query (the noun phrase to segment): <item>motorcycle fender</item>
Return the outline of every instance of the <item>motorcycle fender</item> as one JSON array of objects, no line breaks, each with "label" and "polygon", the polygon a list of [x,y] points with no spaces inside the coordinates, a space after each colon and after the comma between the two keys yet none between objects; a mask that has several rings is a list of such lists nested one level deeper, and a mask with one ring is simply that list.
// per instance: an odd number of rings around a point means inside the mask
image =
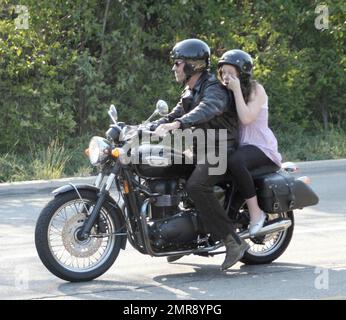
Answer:
[{"label": "motorcycle fender", "polygon": [[[61,194],[74,190],[74,187],[71,185],[64,185],[52,191],[55,197],[60,194]],[[86,184],[74,184],[75,187],[79,190],[88,190],[98,192],[100,191],[100,189],[92,185]]]},{"label": "motorcycle fender", "polygon": [[[107,201],[111,203],[113,208],[115,209],[118,214],[120,218],[122,226],[126,224],[125,223],[124,217],[122,213],[122,210],[112,197],[108,194],[106,198]],[[65,185],[63,186],[58,188],[52,191],[55,197],[61,194],[66,193],[71,191],[75,191],[74,187],[71,185]],[[74,186],[76,187],[78,191],[81,190],[87,190],[95,192],[97,195],[100,191],[100,189],[92,185],[86,184],[75,184]],[[121,248],[125,250],[127,238],[126,236],[122,236],[122,239]]]}]

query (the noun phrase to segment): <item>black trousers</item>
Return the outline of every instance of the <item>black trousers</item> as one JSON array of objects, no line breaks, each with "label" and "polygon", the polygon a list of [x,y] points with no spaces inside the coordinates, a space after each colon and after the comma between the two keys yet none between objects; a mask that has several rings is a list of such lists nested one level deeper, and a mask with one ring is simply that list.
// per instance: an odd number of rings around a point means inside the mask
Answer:
[{"label": "black trousers", "polygon": [[261,166],[270,165],[277,165],[270,159],[257,147],[253,145],[246,145],[238,148],[234,153],[228,154],[227,161],[228,166],[228,170],[234,178],[238,186],[240,192],[244,199],[249,199],[256,195],[256,191],[253,179],[249,171]]},{"label": "black trousers", "polygon": [[215,241],[225,239],[227,235],[231,234],[236,241],[240,244],[240,239],[234,229],[232,222],[219,202],[213,192],[213,186],[223,179],[224,175],[209,175],[208,170],[210,166],[207,162],[207,164],[197,164],[187,183],[186,188],[187,192],[194,202],[196,208],[203,224]]}]

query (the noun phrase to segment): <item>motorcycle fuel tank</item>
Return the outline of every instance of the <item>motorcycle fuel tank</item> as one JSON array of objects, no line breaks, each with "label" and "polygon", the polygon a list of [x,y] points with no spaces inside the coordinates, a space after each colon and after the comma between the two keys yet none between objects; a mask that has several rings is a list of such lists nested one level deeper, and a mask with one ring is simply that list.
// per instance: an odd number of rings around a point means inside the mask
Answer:
[{"label": "motorcycle fuel tank", "polygon": [[165,147],[161,145],[145,144],[147,145],[142,145],[131,151],[132,162],[139,176],[147,178],[160,178],[189,177],[195,166],[187,160],[184,154],[176,150]]}]

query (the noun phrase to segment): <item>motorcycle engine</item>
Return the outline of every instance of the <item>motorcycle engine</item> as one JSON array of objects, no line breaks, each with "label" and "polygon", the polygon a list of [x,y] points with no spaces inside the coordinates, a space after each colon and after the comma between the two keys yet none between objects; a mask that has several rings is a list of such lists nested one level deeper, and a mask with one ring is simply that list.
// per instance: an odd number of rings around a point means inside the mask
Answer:
[{"label": "motorcycle engine", "polygon": [[152,193],[157,193],[161,195],[152,199],[151,214],[151,219],[160,219],[171,216],[175,214],[180,210],[178,206],[182,199],[181,195],[178,191],[178,180],[153,180],[149,182],[149,187]]},{"label": "motorcycle engine", "polygon": [[198,226],[197,214],[189,210],[185,210],[178,213],[173,216],[153,222],[150,228],[150,238],[154,247],[161,250],[165,250],[170,249],[170,250],[179,249],[189,249],[196,248],[198,244],[197,242],[198,236],[201,233]]},{"label": "motorcycle engine", "polygon": [[161,195],[154,198],[151,204],[150,227],[149,231],[152,244],[155,248],[163,250],[180,248],[191,248],[197,246],[197,240],[200,230],[196,212],[192,210],[183,210],[179,207],[179,203],[184,199],[185,195],[179,188],[179,184],[177,180],[153,180],[148,184],[152,193],[158,193]]}]

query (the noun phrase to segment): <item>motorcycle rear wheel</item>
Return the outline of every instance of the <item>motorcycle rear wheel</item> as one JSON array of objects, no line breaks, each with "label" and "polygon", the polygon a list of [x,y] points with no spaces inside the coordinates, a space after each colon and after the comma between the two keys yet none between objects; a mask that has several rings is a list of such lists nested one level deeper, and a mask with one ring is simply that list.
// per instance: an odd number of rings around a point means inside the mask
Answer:
[{"label": "motorcycle rear wheel", "polygon": [[[283,218],[291,220],[291,226],[286,230],[266,235],[262,238],[256,239],[251,239],[245,240],[250,244],[250,249],[245,253],[243,257],[240,261],[245,264],[251,265],[266,264],[270,263],[280,257],[284,252],[287,248],[292,238],[294,227],[294,214],[293,211],[291,211],[278,214],[269,214],[269,219],[272,220],[278,218]],[[260,243],[262,240],[262,244]]]},{"label": "motorcycle rear wheel", "polygon": [[[118,215],[110,204],[105,202],[100,211],[100,218],[91,231],[92,236],[87,239],[82,241],[78,240],[77,235],[83,224],[87,216],[85,207],[75,191],[59,195],[49,202],[41,212],[36,224],[35,235],[35,243],[38,254],[42,262],[51,273],[64,280],[72,282],[76,282],[89,281],[98,277],[104,273],[112,266],[118,255],[121,247],[121,241],[122,237],[114,234],[122,229],[121,221]],[[95,204],[97,199],[96,193],[88,190],[79,190],[81,196],[87,205],[87,209],[91,212],[92,208]]]}]

